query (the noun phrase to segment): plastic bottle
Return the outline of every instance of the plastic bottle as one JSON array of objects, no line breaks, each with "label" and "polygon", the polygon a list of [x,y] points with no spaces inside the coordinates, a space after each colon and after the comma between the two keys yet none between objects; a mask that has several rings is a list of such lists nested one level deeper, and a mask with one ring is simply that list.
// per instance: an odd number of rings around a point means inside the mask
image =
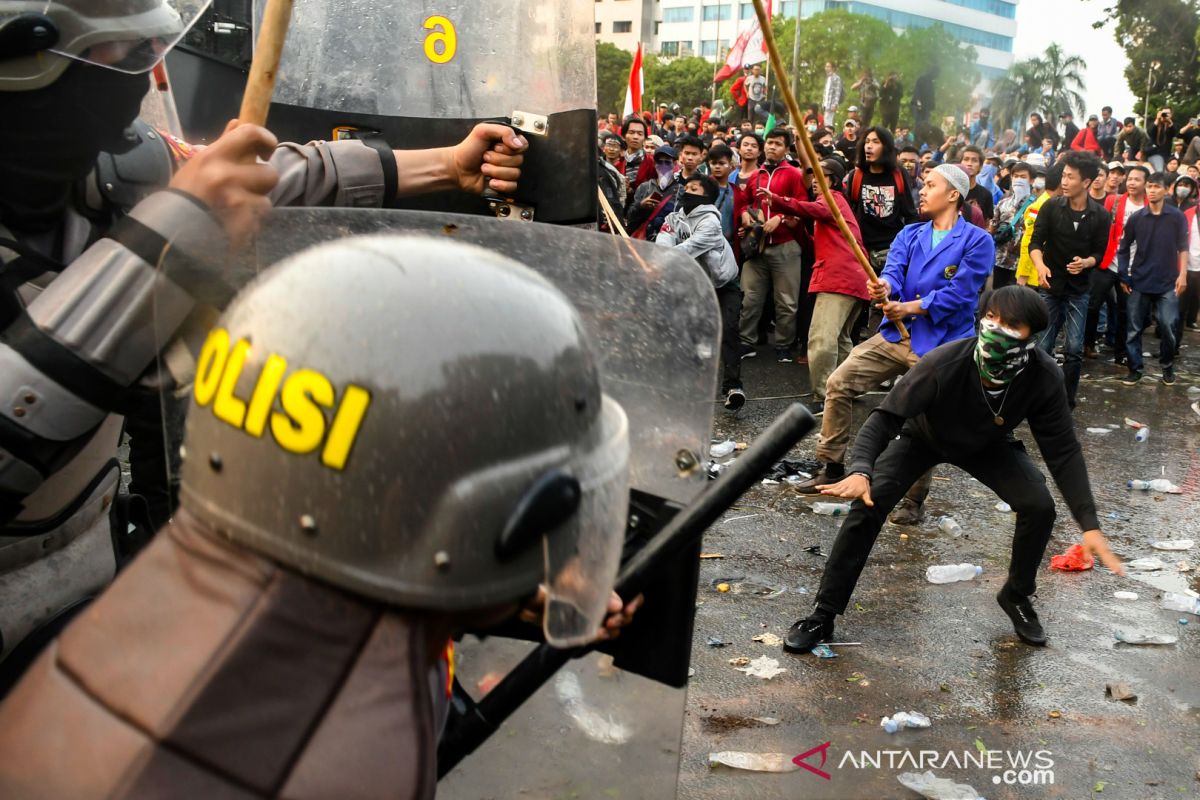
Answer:
[{"label": "plastic bottle", "polygon": [[1159,478],[1148,481],[1133,479],[1128,481],[1127,486],[1131,489],[1143,491],[1147,491],[1152,490],[1162,492],[1172,492],[1177,491],[1177,487],[1170,481],[1164,478]]},{"label": "plastic bottle", "polygon": [[903,728],[929,728],[931,723],[928,717],[917,712],[905,712],[901,711],[890,717],[883,717],[880,724],[888,734],[892,734]]},{"label": "plastic bottle", "polygon": [[1167,645],[1174,644],[1178,641],[1178,637],[1170,635],[1144,632],[1140,631],[1127,631],[1116,630],[1114,636],[1117,641],[1138,645]]},{"label": "plastic bottle", "polygon": [[939,520],[938,527],[941,531],[954,537],[961,537],[963,534],[963,529],[955,519],[951,516],[944,516]]},{"label": "plastic bottle", "polygon": [[1200,598],[1195,598],[1184,594],[1168,592],[1163,595],[1161,602],[1162,608],[1169,610],[1185,612],[1200,616]]},{"label": "plastic bottle", "polygon": [[814,513],[822,515],[835,516],[844,516],[850,512],[851,508],[850,503],[817,502],[812,504],[812,509]]},{"label": "plastic bottle", "polygon": [[1003,513],[1012,513],[1012,507],[1007,503],[1002,501],[995,504],[995,509]]},{"label": "plastic bottle", "polygon": [[971,580],[982,573],[984,567],[967,563],[952,565],[935,565],[928,568],[926,574],[927,580],[932,583],[941,584]]},{"label": "plastic bottle", "polygon": [[1150,434],[1150,429],[1147,425],[1138,429],[1135,435],[1135,442],[1146,442]]}]

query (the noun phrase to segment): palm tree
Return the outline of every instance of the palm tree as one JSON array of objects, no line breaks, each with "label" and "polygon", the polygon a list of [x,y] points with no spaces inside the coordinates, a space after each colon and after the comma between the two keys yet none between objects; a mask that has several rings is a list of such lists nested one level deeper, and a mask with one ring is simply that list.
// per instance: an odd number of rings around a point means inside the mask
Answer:
[{"label": "palm tree", "polygon": [[993,97],[991,108],[993,118],[1007,126],[1016,128],[1019,134],[1024,131],[1024,122],[1030,113],[1041,109],[1043,104],[1043,71],[1041,61],[1035,58],[1014,63],[1005,76],[997,81],[993,88]]},{"label": "palm tree", "polygon": [[1043,95],[1043,107],[1048,113],[1048,118],[1055,119],[1057,115],[1068,111],[1081,116],[1085,110],[1082,92],[1086,90],[1086,83],[1083,75],[1087,67],[1086,61],[1080,56],[1066,54],[1056,42],[1048,47],[1039,60]]}]

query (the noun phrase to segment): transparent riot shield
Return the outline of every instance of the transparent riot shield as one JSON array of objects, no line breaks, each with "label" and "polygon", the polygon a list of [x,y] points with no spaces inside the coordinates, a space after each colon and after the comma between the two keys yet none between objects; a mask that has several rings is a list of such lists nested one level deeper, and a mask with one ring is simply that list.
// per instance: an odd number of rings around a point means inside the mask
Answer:
[{"label": "transparent riot shield", "polygon": [[[187,264],[173,264],[168,252],[163,269],[176,270],[213,270],[211,302],[215,304],[281,259],[328,240],[379,233],[425,234],[479,245],[523,263],[550,280],[576,305],[598,353],[602,390],[622,405],[629,419],[631,506],[627,559],[637,552],[638,537],[652,535],[705,488],[704,455],[709,442],[716,389],[720,321],[711,282],[695,261],[671,249],[582,230],[537,224],[517,224],[488,217],[389,210],[341,209],[278,209],[267,214],[255,239],[243,253],[207,266],[190,251]],[[611,646],[570,661],[522,705],[493,736],[444,777],[438,796],[458,798],[535,796],[674,797],[696,589],[698,538],[693,549],[664,571],[632,626]],[[479,701],[536,645],[503,629],[467,636],[458,644],[456,666],[460,687]],[[438,297],[394,297],[398,315],[410,303],[438,303]],[[336,332],[338,320],[312,320]]]}]

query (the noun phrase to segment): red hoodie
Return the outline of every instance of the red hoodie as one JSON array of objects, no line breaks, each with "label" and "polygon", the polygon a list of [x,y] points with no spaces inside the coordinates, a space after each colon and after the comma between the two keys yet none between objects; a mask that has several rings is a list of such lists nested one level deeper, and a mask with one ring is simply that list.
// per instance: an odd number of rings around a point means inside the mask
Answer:
[{"label": "red hoodie", "polygon": [[[779,211],[759,203],[756,192],[760,186],[768,189],[774,194],[788,199],[807,198],[807,192],[803,186],[803,173],[784,161],[770,172],[763,168],[750,176],[742,190],[742,199],[741,208],[737,206],[735,197],[735,212],[740,225],[740,214],[746,207],[763,208],[767,220],[781,215]],[[767,239],[769,245],[775,245],[798,240],[791,227],[784,220]]]},{"label": "red hoodie", "polygon": [[[836,293],[852,296],[864,300],[869,299],[866,275],[852,250],[843,237],[822,195],[814,201],[806,201],[780,198],[775,204],[783,210],[800,217],[814,220],[814,242],[816,257],[812,270],[809,293]],[[840,191],[832,190],[832,195],[859,246],[865,250],[860,230],[849,203]]]},{"label": "red hoodie", "polygon": [[1070,146],[1072,150],[1092,152],[1098,156],[1103,156],[1103,150],[1099,144],[1091,128],[1085,126],[1076,136]]},{"label": "red hoodie", "polygon": [[[1119,195],[1110,195],[1105,202],[1105,206],[1112,216],[1112,223],[1110,227],[1108,244],[1103,260],[1099,266],[1100,269],[1116,269],[1115,262],[1115,256],[1123,235],[1125,220],[1125,207],[1128,194],[1124,193]],[[1143,195],[1143,208],[1146,201]]]}]

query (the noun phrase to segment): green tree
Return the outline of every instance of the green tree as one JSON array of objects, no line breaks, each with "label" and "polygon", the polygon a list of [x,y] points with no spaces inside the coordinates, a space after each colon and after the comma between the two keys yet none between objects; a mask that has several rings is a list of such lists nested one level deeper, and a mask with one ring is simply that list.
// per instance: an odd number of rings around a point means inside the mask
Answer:
[{"label": "green tree", "polygon": [[[1110,21],[1115,22],[1114,38],[1124,49],[1129,62],[1124,72],[1128,86],[1138,99],[1137,113],[1141,113],[1148,99],[1151,117],[1159,107],[1171,106],[1177,123],[1200,112],[1200,95],[1196,90],[1200,75],[1200,0],[1117,0],[1105,9],[1107,17],[1094,25],[1098,28]],[[1150,70],[1156,62],[1159,67]]]},{"label": "green tree", "polygon": [[1004,77],[998,80],[993,87],[993,98],[991,106],[992,119],[1005,126],[1015,128],[1019,133],[1024,130],[1024,122],[1031,113],[1042,110],[1044,95],[1039,63],[1037,59],[1027,59],[1013,64]]},{"label": "green tree", "polygon": [[936,64],[940,73],[935,81],[933,124],[940,125],[942,118],[949,116],[957,118],[976,104],[975,90],[980,80],[980,74],[976,65],[978,54],[974,47],[964,45],[938,25],[925,28],[907,30],[898,36],[895,45],[881,56],[876,74],[882,76],[894,71],[900,76],[905,90],[902,98],[900,120],[910,120],[911,91],[918,77]]},{"label": "green tree", "polygon": [[701,57],[684,57],[667,59],[651,56],[644,58],[644,104],[648,110],[652,102],[678,103],[685,112],[690,114],[691,109],[712,99],[712,81],[715,65]]},{"label": "green tree", "polygon": [[1079,56],[1067,55],[1057,43],[1052,43],[1046,50],[1038,62],[1043,83],[1043,107],[1046,111],[1049,120],[1066,111],[1081,115],[1086,110],[1082,94],[1086,89],[1083,73],[1087,65],[1085,60]]},{"label": "green tree", "polygon": [[610,43],[597,42],[595,47],[596,57],[596,90],[597,108],[600,115],[604,115],[610,112],[621,113],[624,103],[629,71],[632,63],[633,55]]}]

